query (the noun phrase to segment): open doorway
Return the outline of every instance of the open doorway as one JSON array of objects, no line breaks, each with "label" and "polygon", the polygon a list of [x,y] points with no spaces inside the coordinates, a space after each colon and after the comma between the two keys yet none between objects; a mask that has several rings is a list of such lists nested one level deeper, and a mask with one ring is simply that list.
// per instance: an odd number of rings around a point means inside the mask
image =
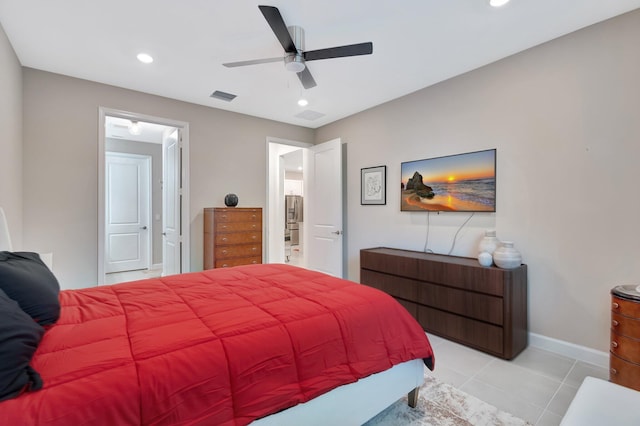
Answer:
[{"label": "open doorway", "polygon": [[[296,176],[302,186],[303,166],[303,150],[312,146],[311,144],[300,142],[268,137],[267,142],[267,227],[266,231],[267,237],[267,247],[265,259],[267,263],[286,263],[291,257],[290,230],[287,226],[285,178],[288,172],[290,177],[292,173],[301,172]],[[304,252],[300,251],[296,261],[299,266],[305,266]],[[298,237],[302,224],[298,224]],[[302,195],[302,187],[297,190]]]},{"label": "open doorway", "polygon": [[287,216],[285,182],[287,159],[297,151],[302,152],[302,174],[303,207],[302,219],[299,223],[299,237],[304,242],[298,265],[303,267],[328,273],[332,275],[342,277],[344,273],[344,261],[343,256],[345,241],[343,237],[343,193],[344,193],[342,144],[340,139],[314,145],[267,137],[267,249],[266,262],[271,263],[287,263],[285,241],[288,222]]},{"label": "open doorway", "polygon": [[284,164],[284,187],[285,207],[284,205],[285,225],[284,238],[285,244],[285,262],[297,266],[304,266],[303,258],[304,248],[304,197],[303,148],[288,153],[282,156]]},{"label": "open doorway", "polygon": [[187,123],[126,112],[100,108],[101,130],[99,140],[99,177],[98,284],[110,284],[189,271],[188,214],[188,127]]}]

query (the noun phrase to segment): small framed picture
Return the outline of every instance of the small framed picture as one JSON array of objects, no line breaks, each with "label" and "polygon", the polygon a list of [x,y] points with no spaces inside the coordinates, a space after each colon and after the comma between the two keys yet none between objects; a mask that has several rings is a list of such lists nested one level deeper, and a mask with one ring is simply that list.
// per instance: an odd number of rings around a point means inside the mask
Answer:
[{"label": "small framed picture", "polygon": [[361,168],[361,205],[386,205],[386,166],[376,166],[378,167]]}]

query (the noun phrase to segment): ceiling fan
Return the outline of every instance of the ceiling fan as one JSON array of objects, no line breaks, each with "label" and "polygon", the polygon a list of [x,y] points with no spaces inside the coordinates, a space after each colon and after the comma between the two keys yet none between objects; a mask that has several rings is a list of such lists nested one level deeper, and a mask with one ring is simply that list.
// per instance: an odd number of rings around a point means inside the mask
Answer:
[{"label": "ceiling fan", "polygon": [[287,27],[277,7],[260,5],[259,8],[277,38],[285,50],[285,57],[281,57],[251,60],[238,62],[224,63],[224,67],[235,67],[275,62],[284,60],[285,68],[297,74],[304,88],[309,89],[317,85],[306,64],[307,61],[372,54],[373,44],[369,42],[309,51],[304,51],[304,30],[298,26]]}]

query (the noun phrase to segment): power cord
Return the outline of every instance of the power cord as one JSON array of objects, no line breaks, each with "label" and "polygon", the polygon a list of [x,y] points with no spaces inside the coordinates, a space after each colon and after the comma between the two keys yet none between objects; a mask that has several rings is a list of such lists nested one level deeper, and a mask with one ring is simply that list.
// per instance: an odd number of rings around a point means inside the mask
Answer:
[{"label": "power cord", "polygon": [[454,236],[452,243],[451,249],[449,250],[448,255],[451,255],[454,249],[458,234],[462,229],[469,221],[473,216],[474,216],[475,212],[472,212],[471,214],[465,221],[458,229]]},{"label": "power cord", "polygon": [[430,249],[428,249],[429,232],[430,228],[430,211],[428,211],[427,214],[427,230],[425,243],[423,251],[426,253],[432,253],[434,252]]}]

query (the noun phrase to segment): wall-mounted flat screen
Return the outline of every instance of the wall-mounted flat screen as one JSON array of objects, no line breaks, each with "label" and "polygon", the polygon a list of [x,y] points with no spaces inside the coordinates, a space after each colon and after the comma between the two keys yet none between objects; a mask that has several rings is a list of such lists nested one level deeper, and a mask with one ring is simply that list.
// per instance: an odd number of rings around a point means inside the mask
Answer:
[{"label": "wall-mounted flat screen", "polygon": [[445,211],[468,212],[496,212],[496,149],[481,151],[405,162],[401,163],[401,211]]}]

